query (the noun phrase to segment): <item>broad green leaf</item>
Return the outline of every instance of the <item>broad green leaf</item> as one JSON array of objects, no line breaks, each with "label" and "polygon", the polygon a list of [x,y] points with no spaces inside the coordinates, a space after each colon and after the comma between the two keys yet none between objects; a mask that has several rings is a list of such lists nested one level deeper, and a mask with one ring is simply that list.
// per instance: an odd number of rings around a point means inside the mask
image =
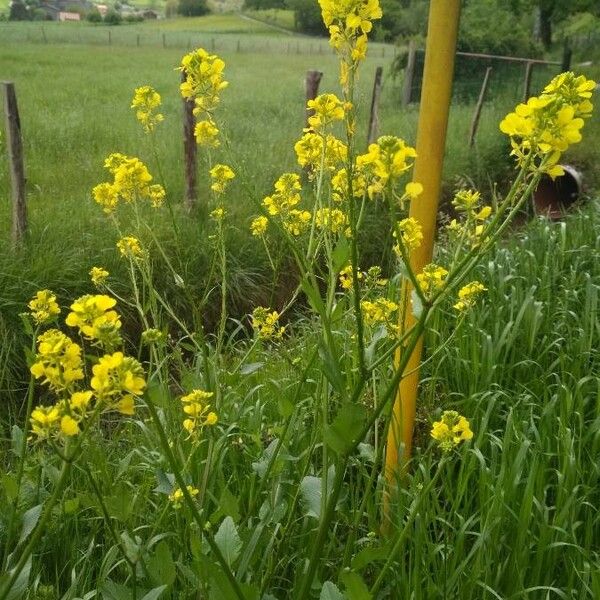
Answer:
[{"label": "broad green leaf", "polygon": [[249,375],[259,370],[264,366],[265,362],[253,362],[255,363],[250,363],[242,365],[242,366],[239,370],[241,375]]},{"label": "broad green leaf", "polygon": [[384,561],[389,557],[390,548],[386,546],[375,546],[373,547],[367,547],[362,549],[353,559],[351,565],[356,571],[360,571],[373,562]]},{"label": "broad green leaf", "polygon": [[[211,584],[209,592],[209,600],[232,600],[237,598],[231,583],[225,574],[219,566],[214,565],[210,572]],[[259,590],[253,586],[239,582],[238,584],[245,600],[259,600]]]},{"label": "broad green leaf", "polygon": [[17,425],[13,425],[11,432],[11,445],[12,451],[16,456],[20,457],[23,447],[23,430],[19,427]]},{"label": "broad green leaf", "polygon": [[147,398],[154,406],[158,406],[162,408],[168,407],[171,402],[171,397],[167,386],[154,380],[148,387],[145,394]]},{"label": "broad green leaf", "polygon": [[340,238],[333,251],[332,256],[332,265],[335,272],[337,273],[349,263],[350,257],[350,246],[346,237],[340,237]]},{"label": "broad green leaf", "polygon": [[102,595],[103,600],[131,600],[131,592],[125,585],[118,584],[108,579],[101,583],[99,588]]},{"label": "broad green leaf", "polygon": [[148,571],[154,584],[166,586],[170,585],[175,581],[176,575],[176,570],[170,549],[166,541],[163,540],[157,544],[153,555],[148,560]]},{"label": "broad green leaf", "polygon": [[233,564],[239,555],[242,547],[242,541],[238,533],[234,522],[232,518],[229,516],[224,519],[215,535],[215,541],[229,566]]},{"label": "broad green leaf", "polygon": [[417,320],[421,317],[423,310],[423,304],[420,298],[414,289],[413,289],[411,293],[411,297],[412,313]]},{"label": "broad green leaf", "polygon": [[332,581],[327,581],[323,584],[320,595],[320,600],[346,600],[346,597],[342,594],[338,588]]},{"label": "broad green leaf", "polygon": [[0,479],[0,484],[5,493],[8,500],[13,502],[16,497],[18,492],[18,490],[15,476],[11,473],[4,473]]},{"label": "broad green leaf", "polygon": [[161,585],[161,586],[155,588],[151,590],[140,599],[142,600],[157,600],[167,588],[169,586],[165,585]]},{"label": "broad green leaf", "polygon": [[340,579],[345,587],[345,592],[348,600],[372,600],[372,597],[362,577],[357,573],[353,571],[345,571],[340,574]]},{"label": "broad green leaf", "polygon": [[23,516],[22,521],[22,527],[19,539],[19,543],[23,542],[31,533],[34,529],[40,517],[42,509],[42,504],[33,507],[26,511]]},{"label": "broad green leaf", "polygon": [[[21,600],[25,595],[29,586],[29,580],[31,569],[31,564],[32,560],[30,556],[25,566],[17,578],[11,589],[6,596],[6,600]],[[10,578],[14,573],[14,569],[5,574],[0,575],[0,591],[4,591],[4,587],[8,582]]]},{"label": "broad green leaf", "polygon": [[306,295],[312,308],[319,314],[322,315],[325,313],[325,307],[319,290],[314,287],[306,277],[301,279],[300,284],[303,291]]},{"label": "broad green leaf", "polygon": [[321,369],[335,390],[341,395],[343,395],[345,390],[345,379],[338,362],[329,349],[324,344],[320,343],[318,351],[321,362]]},{"label": "broad green leaf", "polygon": [[333,422],[325,428],[324,435],[325,442],[334,451],[339,454],[346,452],[356,440],[364,425],[367,415],[363,405],[351,403],[345,403],[339,410]]},{"label": "broad green leaf", "polygon": [[[309,476],[305,476],[300,484],[300,491],[306,510],[306,515],[319,519],[321,514],[322,494],[322,481],[321,477]],[[335,468],[331,466],[328,471],[327,484],[327,493],[329,494],[332,488],[335,475]]]},{"label": "broad green leaf", "polygon": [[65,500],[63,504],[63,510],[64,514],[71,514],[77,512],[81,504],[80,499],[77,495],[76,497],[69,499]]}]

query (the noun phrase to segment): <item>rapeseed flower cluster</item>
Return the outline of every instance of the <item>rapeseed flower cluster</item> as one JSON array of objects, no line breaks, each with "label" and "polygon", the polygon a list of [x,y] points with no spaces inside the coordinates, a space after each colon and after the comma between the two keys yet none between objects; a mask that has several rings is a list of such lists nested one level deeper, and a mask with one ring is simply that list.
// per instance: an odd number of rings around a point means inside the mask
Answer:
[{"label": "rapeseed flower cluster", "polygon": [[214,396],[213,392],[209,392],[195,388],[192,392],[182,397],[183,411],[187,416],[183,422],[184,429],[191,435],[196,435],[202,430],[204,426],[211,426],[216,424],[218,420],[217,414],[210,410],[210,404],[207,402]]},{"label": "rapeseed flower cluster", "polygon": [[60,308],[56,300],[56,295],[50,290],[46,289],[37,292],[35,296],[28,304],[28,308],[30,309],[32,318],[37,325],[45,324],[54,320],[60,312]]},{"label": "rapeseed flower cluster", "polygon": [[455,195],[452,201],[452,205],[460,216],[460,220],[454,219],[446,226],[451,239],[460,243],[466,243],[472,247],[476,247],[483,241],[482,236],[486,223],[492,215],[492,207],[488,205],[482,206],[480,192],[472,190],[460,190]]},{"label": "rapeseed flower cluster", "polygon": [[315,172],[320,170],[322,163],[324,168],[329,171],[334,170],[347,160],[348,150],[346,144],[331,134],[323,135],[309,131],[304,133],[294,147],[299,165],[309,170],[309,178],[313,177]]},{"label": "rapeseed flower cluster", "polygon": [[150,133],[155,129],[156,125],[163,121],[164,117],[158,110],[161,105],[161,97],[155,89],[150,86],[146,85],[135,89],[131,107],[132,109],[136,110],[136,118],[141,124],[146,133]]},{"label": "rapeseed flower cluster", "polygon": [[378,0],[318,0],[321,8],[323,21],[330,34],[330,43],[341,58],[341,68],[340,81],[344,89],[348,87],[350,74],[355,72],[359,63],[366,57],[367,45],[367,34],[372,30],[372,21],[382,18],[382,13]]},{"label": "rapeseed flower cluster", "polygon": [[343,233],[348,237],[351,235],[348,217],[342,210],[335,208],[326,208],[328,207],[319,209],[315,212],[315,223],[318,228],[329,231],[334,234],[339,234]]},{"label": "rapeseed flower cluster", "polygon": [[430,435],[437,443],[442,451],[446,452],[450,451],[464,441],[472,439],[473,435],[470,425],[467,419],[455,411],[444,411],[440,420],[433,423]]},{"label": "rapeseed flower cluster", "polygon": [[270,311],[270,309],[263,307],[256,307],[251,316],[251,321],[252,327],[257,334],[259,339],[269,341],[281,339],[285,331],[285,326],[279,326],[279,320],[280,314],[276,311]]},{"label": "rapeseed flower cluster", "polygon": [[123,257],[135,260],[143,259],[145,256],[145,252],[141,245],[140,240],[133,236],[125,236],[117,241],[117,248]]},{"label": "rapeseed flower cluster", "polygon": [[317,133],[324,133],[329,126],[336,121],[343,121],[351,105],[342,101],[334,94],[330,93],[326,93],[317,96],[317,97],[307,102],[307,109],[312,112],[308,118],[308,132],[313,131]]},{"label": "rapeseed flower cluster", "polygon": [[386,298],[378,298],[373,301],[364,300],[360,303],[363,316],[366,325],[374,326],[375,325],[384,325],[393,332],[398,332],[398,327],[395,321],[394,316],[399,308],[398,304]]},{"label": "rapeseed flower cluster", "polygon": [[474,306],[475,303],[478,296],[487,289],[483,284],[477,281],[474,281],[464,286],[459,290],[458,297],[458,301],[454,304],[454,308],[459,312],[463,312]]},{"label": "rapeseed flower cluster", "polygon": [[[33,434],[39,439],[63,439],[77,435],[81,430],[81,425],[96,408],[101,412],[116,410],[124,414],[134,414],[134,398],[142,394],[146,385],[143,370],[139,362],[118,352],[93,359],[92,376],[88,385],[84,383],[86,370],[83,349],[69,337],[55,327],[40,334],[37,339],[36,354],[30,370],[33,377],[49,387],[57,398],[54,405],[37,407],[31,412],[30,421]],[[121,342],[119,331],[121,324],[120,317],[114,309],[117,301],[105,295],[86,295],[74,301],[65,323],[77,328],[82,336],[107,350]]]},{"label": "rapeseed flower cluster", "polygon": [[441,290],[445,284],[445,280],[448,275],[448,271],[444,268],[431,262],[423,268],[422,272],[416,275],[417,281],[422,292],[426,297],[430,297],[435,293]]},{"label": "rapeseed flower cluster", "polygon": [[103,209],[105,213],[110,214],[115,211],[120,201],[129,204],[139,201],[148,201],[154,209],[162,206],[165,198],[165,189],[159,184],[150,184],[153,178],[144,163],[135,157],[131,157],[118,153],[112,153],[105,161],[104,166],[113,176],[113,181],[101,183],[95,186],[92,191],[93,198]]},{"label": "rapeseed flower cluster", "polygon": [[264,216],[258,216],[252,220],[250,229],[253,236],[260,237],[264,236],[268,227],[268,218]]},{"label": "rapeseed flower cluster", "polygon": [[393,232],[394,238],[399,239],[399,243],[394,245],[394,250],[398,255],[402,255],[401,246],[405,250],[412,250],[417,248],[420,246],[423,239],[423,233],[421,224],[413,217],[409,217],[398,222],[396,227]]},{"label": "rapeseed flower cluster", "polygon": [[106,349],[111,349],[120,344],[121,340],[119,333],[121,326],[120,318],[116,311],[112,310],[116,305],[116,299],[106,295],[85,295],[76,300],[71,306],[71,310],[65,321],[67,325],[78,328],[79,332],[88,340],[95,342]]},{"label": "rapeseed flower cluster", "polygon": [[110,273],[105,269],[101,267],[92,267],[89,273],[92,283],[97,286],[104,284]]},{"label": "rapeseed flower cluster", "polygon": [[[169,496],[169,500],[172,504],[174,509],[178,510],[183,506],[184,498],[184,494],[182,490],[178,486]],[[193,497],[197,496],[199,494],[199,490],[191,485],[187,485],[186,487],[189,494]]]},{"label": "rapeseed flower cluster", "polygon": [[228,184],[235,176],[235,174],[229,166],[222,164],[216,164],[209,172],[211,179],[211,188],[215,193],[220,194],[224,193]]},{"label": "rapeseed flower cluster", "polygon": [[555,77],[544,89],[540,96],[530,98],[526,103],[521,103],[500,122],[501,131],[510,136],[512,150],[511,154],[515,156],[519,165],[527,164],[531,170],[541,169],[553,178],[563,174],[563,169],[557,164],[563,152],[571,145],[582,140],[581,130],[584,124],[584,119],[591,115],[593,107],[590,99],[596,83],[582,76],[576,76],[571,72],[566,72]]},{"label": "rapeseed flower cluster", "polygon": [[195,135],[197,143],[208,147],[217,147],[220,143],[218,138],[219,130],[213,119],[213,112],[219,104],[221,91],[227,87],[228,83],[222,78],[225,65],[224,60],[213,54],[209,54],[206,50],[199,48],[184,56],[179,68],[184,74],[185,79],[180,86],[180,91],[183,98],[194,101],[193,115],[198,118],[195,128]]},{"label": "rapeseed flower cluster", "polygon": [[412,166],[416,153],[415,149],[408,145],[400,138],[393,136],[382,136],[374,143],[369,145],[368,152],[357,157],[357,167],[368,182],[367,190],[370,198],[383,193],[386,189],[391,191],[400,202],[402,207],[407,198],[415,198],[422,192],[422,186],[417,183],[412,183],[405,187],[404,193],[398,196],[394,189],[396,183]]}]

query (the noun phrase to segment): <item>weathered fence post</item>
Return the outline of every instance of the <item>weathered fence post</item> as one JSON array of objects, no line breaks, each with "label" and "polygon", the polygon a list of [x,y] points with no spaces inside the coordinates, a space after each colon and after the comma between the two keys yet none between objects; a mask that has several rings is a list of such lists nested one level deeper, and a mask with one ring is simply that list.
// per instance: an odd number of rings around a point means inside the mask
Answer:
[{"label": "weathered fence post", "polygon": [[112,38],[111,31],[109,28],[108,33],[108,45],[111,46],[112,44]]},{"label": "weathered fence post", "polygon": [[410,40],[408,48],[408,55],[403,84],[402,95],[402,105],[405,106],[411,103],[412,98],[412,94],[414,75],[416,55],[416,45],[414,40]]},{"label": "weathered fence post", "polygon": [[525,72],[523,90],[523,101],[526,103],[530,96],[531,82],[532,74],[534,63],[528,60],[525,67]]},{"label": "weathered fence post", "polygon": [[137,34],[136,43],[137,47],[141,46],[140,45],[140,35],[139,33]]},{"label": "weathered fence post", "polygon": [[[183,98],[183,126],[184,148],[185,197],[184,201],[186,209],[190,211],[196,203],[197,199],[197,146],[194,134],[195,124],[195,118],[193,113],[194,105],[194,101]],[[186,73],[182,71],[181,79],[183,83],[186,78]]]},{"label": "weathered fence post", "polygon": [[371,106],[368,130],[368,145],[374,143],[377,137],[379,124],[378,117],[378,109],[381,90],[382,66],[377,66],[375,74],[374,83]]},{"label": "weathered fence post", "polygon": [[48,41],[44,27],[41,27],[42,39],[43,37],[44,43],[48,43]]},{"label": "weathered fence post", "polygon": [[236,50],[238,53],[241,51],[241,46],[239,38],[237,41],[237,45]]},{"label": "weathered fence post", "polygon": [[306,72],[305,85],[306,96],[305,111],[305,115],[306,127],[308,127],[308,118],[312,115],[313,111],[307,108],[308,101],[313,99],[317,96],[320,82],[323,75],[322,72],[315,70],[310,70]]},{"label": "weathered fence post", "polygon": [[487,89],[490,75],[493,67],[487,67],[477,103],[475,109],[471,125],[469,137],[469,147],[472,147],[474,143],[478,127],[481,113]]},{"label": "weathered fence post", "polygon": [[4,94],[5,132],[12,192],[12,240],[13,246],[19,245],[27,231],[27,212],[25,190],[25,177],[20,120],[14,83],[10,82],[2,82]]},{"label": "weathered fence post", "polygon": [[166,48],[167,46],[166,39],[166,35],[163,31],[162,36],[162,44],[163,48]]}]

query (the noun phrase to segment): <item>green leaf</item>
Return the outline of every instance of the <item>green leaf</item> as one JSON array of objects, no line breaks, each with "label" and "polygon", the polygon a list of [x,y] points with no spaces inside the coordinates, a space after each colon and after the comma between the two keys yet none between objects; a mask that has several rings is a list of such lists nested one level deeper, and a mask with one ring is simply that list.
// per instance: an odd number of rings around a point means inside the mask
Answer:
[{"label": "green leaf", "polygon": [[249,375],[259,370],[264,366],[265,362],[255,362],[242,365],[239,371],[241,375]]},{"label": "green leaf", "polygon": [[[24,597],[29,587],[29,580],[32,560],[30,556],[25,566],[17,578],[11,589],[6,596],[6,600],[19,600]],[[4,591],[4,587],[7,583],[9,579],[14,573],[14,568],[7,573],[0,574],[0,590]]]},{"label": "green leaf", "polygon": [[332,264],[333,270],[337,273],[349,263],[350,257],[350,246],[347,239],[345,237],[341,237],[335,247],[332,254]]},{"label": "green leaf", "polygon": [[306,277],[303,277],[300,282],[301,287],[313,309],[320,315],[325,314],[325,307],[319,290],[314,287]]},{"label": "green leaf", "polygon": [[126,586],[119,584],[107,579],[100,586],[100,591],[102,595],[103,600],[131,600],[131,592]]},{"label": "green leaf", "polygon": [[231,566],[238,557],[242,547],[242,541],[238,533],[234,521],[229,515],[222,522],[214,538],[216,543],[224,557],[228,565]]},{"label": "green leaf", "polygon": [[[265,475],[269,464],[271,460],[279,441],[277,437],[271,441],[268,447],[264,450],[262,455],[259,460],[252,463],[252,468],[258,475],[262,479]],[[276,472],[277,464],[278,460],[276,458],[276,464],[272,468],[271,473]]]},{"label": "green leaf", "polygon": [[166,473],[158,469],[156,472],[157,486],[152,490],[155,492],[167,495],[171,494],[174,488],[175,484],[175,476],[171,473]]},{"label": "green leaf", "polygon": [[34,529],[40,517],[42,509],[42,504],[33,507],[26,511],[23,516],[22,523],[22,528],[19,539],[19,543],[23,542],[31,533]]},{"label": "green leaf", "polygon": [[228,488],[224,488],[221,494],[220,499],[219,505],[224,515],[231,516],[236,523],[240,517],[239,508],[239,504],[238,500],[231,492]]},{"label": "green leaf", "polygon": [[152,580],[156,585],[162,585],[165,587],[171,585],[175,581],[176,575],[176,570],[170,549],[166,541],[163,540],[157,544],[154,553],[148,561],[149,573]]},{"label": "green leaf", "polygon": [[71,514],[77,512],[81,504],[80,499],[77,495],[76,497],[69,499],[65,500],[63,504],[63,510],[64,514]]},{"label": "green leaf", "polygon": [[[319,519],[321,514],[322,494],[322,478],[313,476],[305,476],[300,483],[300,491],[306,510],[306,515],[312,517]],[[332,465],[328,470],[327,485],[327,493],[330,494],[333,484],[333,480],[335,476],[335,469]]]},{"label": "green leaf", "polygon": [[147,387],[146,396],[151,403],[155,406],[158,406],[162,408],[168,407],[171,403],[171,398],[167,385],[154,381]]},{"label": "green leaf", "polygon": [[22,429],[16,425],[11,428],[11,445],[12,451],[17,457],[21,457],[21,455],[23,448],[23,438],[24,434]]},{"label": "green leaf", "polygon": [[343,595],[334,583],[330,581],[327,581],[323,584],[320,595],[320,600],[346,600],[345,596]]},{"label": "green leaf", "polygon": [[141,600],[157,600],[161,595],[167,588],[169,586],[165,585],[161,585],[161,586],[155,588],[151,590],[146,594],[143,596]]},{"label": "green leaf", "polygon": [[357,573],[353,571],[345,571],[340,574],[340,579],[345,587],[345,590],[348,600],[372,600],[372,596],[362,577]]},{"label": "green leaf", "polygon": [[[211,582],[211,586],[209,592],[209,600],[231,600],[237,597],[228,578],[219,566],[214,565],[210,572]],[[259,600],[259,591],[256,587],[246,584],[240,583],[238,584],[245,600]]]},{"label": "green leaf", "polygon": [[373,546],[364,548],[354,557],[351,564],[352,568],[358,571],[363,569],[373,562],[384,561],[389,557],[390,548],[386,546]]},{"label": "green leaf", "polygon": [[113,487],[113,494],[105,499],[105,505],[111,517],[116,519],[121,522],[126,522],[132,513],[133,509],[133,502],[131,490],[124,482],[120,482],[117,486]]},{"label": "green leaf", "polygon": [[344,395],[345,389],[345,380],[338,362],[329,349],[323,343],[319,343],[318,353],[321,360],[321,369],[333,387],[340,395]]},{"label": "green leaf", "polygon": [[324,428],[324,438],[327,445],[338,454],[342,454],[348,450],[357,440],[358,436],[362,430],[367,416],[366,409],[361,404],[347,403],[341,407],[332,423]]},{"label": "green leaf", "polygon": [[15,476],[10,473],[4,473],[0,479],[0,484],[6,496],[9,501],[14,501],[18,493],[18,489]]},{"label": "green leaf", "polygon": [[422,316],[423,308],[423,304],[419,296],[413,288],[411,295],[412,315],[418,320]]}]

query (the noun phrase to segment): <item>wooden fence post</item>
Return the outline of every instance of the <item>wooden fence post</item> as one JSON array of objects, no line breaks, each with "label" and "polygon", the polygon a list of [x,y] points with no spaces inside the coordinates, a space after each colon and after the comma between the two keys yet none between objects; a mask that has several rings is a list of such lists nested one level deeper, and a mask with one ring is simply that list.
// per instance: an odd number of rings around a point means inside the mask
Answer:
[{"label": "wooden fence post", "polygon": [[166,35],[163,31],[162,36],[162,44],[163,48],[166,48],[167,46],[166,39]]},{"label": "wooden fence post", "polygon": [[413,85],[416,54],[416,45],[413,39],[409,42],[408,51],[407,64],[404,77],[402,93],[402,105],[405,106],[411,103],[412,99],[412,93]]},{"label": "wooden fence post", "polygon": [[572,50],[569,37],[566,37],[564,42],[563,57],[562,56],[561,72],[565,72],[570,70],[571,66]]},{"label": "wooden fence post", "polygon": [[[197,202],[197,146],[194,133],[195,125],[195,118],[193,113],[194,105],[194,101],[183,98],[183,126],[184,148],[185,197],[184,201],[186,209],[190,211]],[[181,79],[183,83],[186,78],[186,73],[182,71]]]},{"label": "wooden fence post", "polygon": [[534,63],[530,61],[526,62],[524,79],[523,92],[523,102],[527,102],[530,96],[531,82],[532,74]]},{"label": "wooden fence post", "polygon": [[13,82],[1,82],[4,89],[4,105],[6,141],[12,192],[12,240],[13,246],[18,246],[22,241],[27,229],[27,212],[25,190],[25,178],[21,129],[15,88]]},{"label": "wooden fence post", "polygon": [[323,75],[322,72],[315,70],[310,70],[306,72],[305,85],[306,96],[305,111],[305,117],[306,127],[308,127],[308,118],[312,115],[313,111],[307,108],[308,101],[313,99],[317,96],[320,82]]},{"label": "wooden fence post", "polygon": [[481,113],[488,85],[489,79],[492,69],[492,67],[487,67],[477,103],[475,109],[471,125],[469,140],[469,147],[473,146],[477,131]]},{"label": "wooden fence post", "polygon": [[141,46],[140,45],[140,35],[139,33],[137,34],[136,43],[137,47]]},{"label": "wooden fence post", "polygon": [[381,90],[382,68],[383,67],[379,66],[376,69],[374,83],[371,106],[368,130],[368,145],[374,143],[377,137],[379,124],[378,117],[378,109]]},{"label": "wooden fence post", "polygon": [[111,31],[109,28],[108,33],[108,45],[111,46],[112,44],[112,38]]}]

